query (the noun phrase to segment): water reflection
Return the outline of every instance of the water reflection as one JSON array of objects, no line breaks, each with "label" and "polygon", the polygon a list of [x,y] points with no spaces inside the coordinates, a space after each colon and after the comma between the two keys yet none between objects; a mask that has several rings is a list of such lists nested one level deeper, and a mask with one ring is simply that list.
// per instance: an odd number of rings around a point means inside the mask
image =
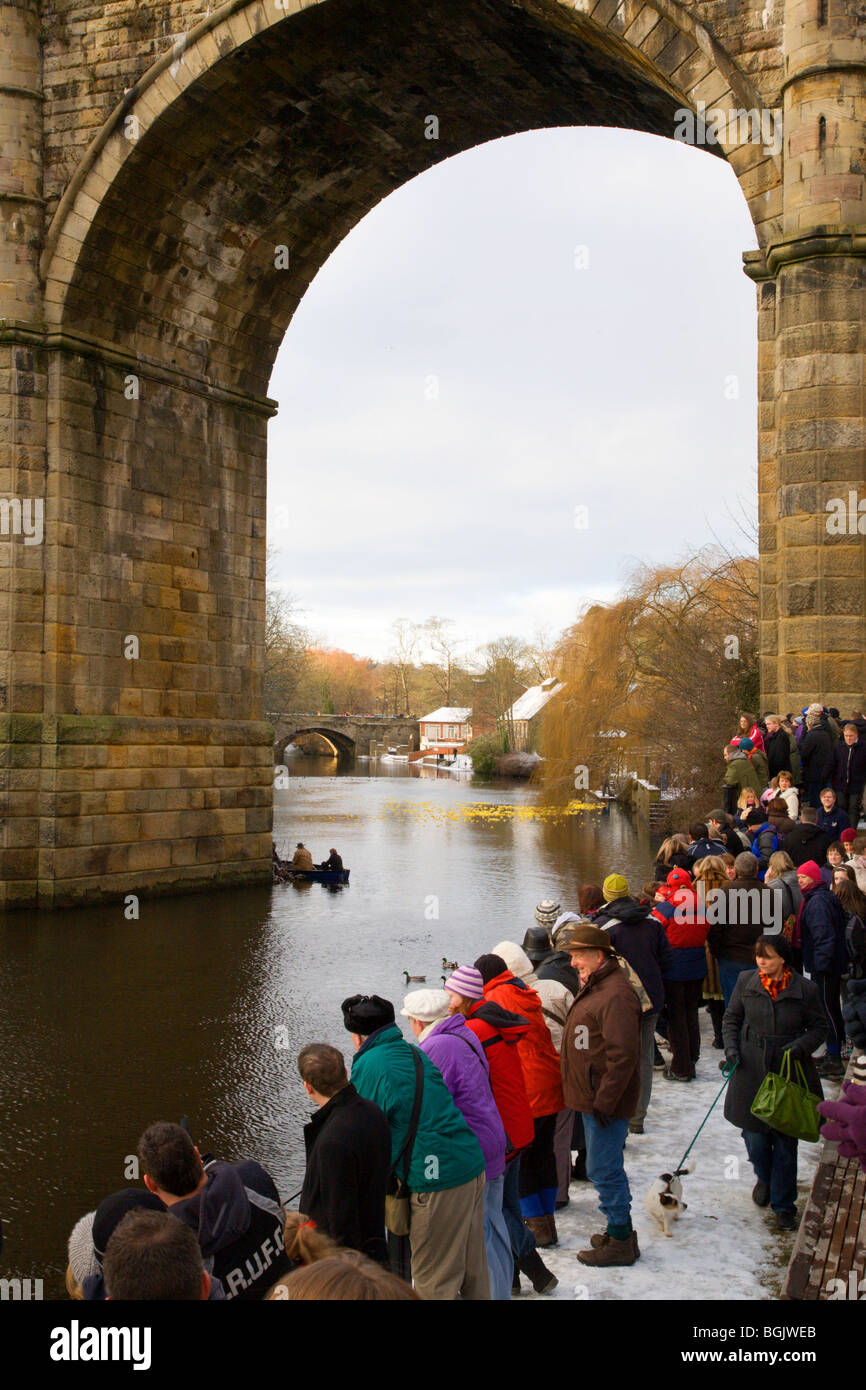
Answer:
[{"label": "water reflection", "polygon": [[11,913],[0,926],[0,1114],[0,1159],[4,1228],[3,1275],[44,1279],[46,1296],[61,1295],[68,1232],[81,1214],[131,1179],[137,1137],[151,1120],[188,1115],[198,1144],[226,1158],[253,1156],[270,1168],[284,1196],[299,1187],[303,1171],[302,1127],[310,1108],[295,1070],[296,1053],[309,1040],[327,1041],[352,1054],[339,1009],[343,997],[358,991],[379,992],[399,1002],[405,992],[404,971],[440,983],[442,958],[468,962],[503,938],[521,940],[540,898],[554,897],[574,909],[579,882],[618,869],[640,884],[653,862],[647,834],[615,812],[554,823],[541,820],[464,818],[481,804],[517,810],[535,801],[526,784],[477,787],[450,777],[431,781],[401,772],[375,778],[363,767],[322,776],[318,757],[316,776],[297,776],[275,796],[275,838],[280,854],[302,839],[319,863],[335,844],[352,876],[347,887],[308,882],[141,902],[139,921],[126,921],[122,905],[57,914]]}]

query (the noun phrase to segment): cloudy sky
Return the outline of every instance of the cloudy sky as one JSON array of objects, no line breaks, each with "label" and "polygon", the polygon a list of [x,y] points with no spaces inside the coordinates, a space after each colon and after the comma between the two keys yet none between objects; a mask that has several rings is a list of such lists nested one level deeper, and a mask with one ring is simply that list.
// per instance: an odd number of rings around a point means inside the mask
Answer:
[{"label": "cloudy sky", "polygon": [[559,632],[589,600],[613,598],[630,563],[682,557],[719,536],[735,544],[740,538],[728,511],[754,499],[756,442],[754,285],[742,273],[741,252],[757,245],[746,204],[728,163],[701,150],[651,136],[607,128],[534,131],[478,147],[412,180],[375,208],[342,242],[311,286],[286,334],[269,387],[281,410],[270,426],[269,543],[275,548],[272,579],[295,596],[302,620],[326,644],[382,659],[389,655],[393,619],[423,620],[433,613],[453,619],[470,650],[502,633]]}]

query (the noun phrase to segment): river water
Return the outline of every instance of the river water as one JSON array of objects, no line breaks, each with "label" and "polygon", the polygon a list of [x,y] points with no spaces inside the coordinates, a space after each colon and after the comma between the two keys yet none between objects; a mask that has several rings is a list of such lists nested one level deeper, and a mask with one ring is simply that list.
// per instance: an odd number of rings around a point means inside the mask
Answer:
[{"label": "river water", "polygon": [[521,941],[539,899],[552,896],[574,910],[578,885],[617,869],[639,886],[649,875],[653,858],[648,832],[614,808],[556,820],[537,814],[537,793],[524,783],[471,784],[432,770],[410,774],[405,765],[340,767],[324,758],[293,758],[289,786],[275,793],[274,839],[282,856],[301,839],[319,863],[336,846],[351,874],[349,885],[291,884],[141,902],[139,921],[126,920],[122,904],[61,913],[10,913],[0,925],[0,1207],[5,1237],[0,1274],[43,1279],[45,1297],[62,1296],[68,1234],[78,1217],[109,1193],[135,1181],[136,1139],[149,1122],[188,1116],[198,1146],[224,1158],[255,1157],[270,1170],[284,1199],[300,1187],[304,1167],[302,1128],[311,1110],[295,1069],[296,1054],[307,1041],[327,1041],[351,1056],[351,1041],[342,1026],[341,1000],[356,992],[380,993],[401,1007],[406,972],[439,987],[443,959],[469,963],[503,939]]}]

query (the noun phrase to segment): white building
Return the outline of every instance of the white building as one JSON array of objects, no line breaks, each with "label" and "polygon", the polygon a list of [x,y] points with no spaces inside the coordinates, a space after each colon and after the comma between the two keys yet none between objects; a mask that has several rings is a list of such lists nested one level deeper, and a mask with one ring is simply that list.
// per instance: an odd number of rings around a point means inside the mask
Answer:
[{"label": "white building", "polygon": [[454,755],[461,751],[466,743],[472,738],[471,716],[472,712],[471,708],[461,707],[440,707],[420,720],[420,750],[443,755]]},{"label": "white building", "polygon": [[536,729],[534,723],[548,702],[564,688],[564,684],[554,677],[550,677],[538,685],[527,689],[513,704],[503,720],[512,742],[512,751],[525,751],[531,747]]}]

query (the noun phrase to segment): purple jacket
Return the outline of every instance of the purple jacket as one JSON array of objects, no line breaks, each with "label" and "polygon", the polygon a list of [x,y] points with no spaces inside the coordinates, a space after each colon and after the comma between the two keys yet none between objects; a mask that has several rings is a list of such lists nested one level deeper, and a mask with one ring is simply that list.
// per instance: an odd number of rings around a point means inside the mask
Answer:
[{"label": "purple jacket", "polygon": [[486,1179],[493,1181],[505,1172],[506,1135],[493,1095],[489,1078],[489,1069],[482,1045],[461,1014],[456,1014],[438,1021],[418,1045],[440,1071],[456,1105],[481,1146],[486,1166]]}]

